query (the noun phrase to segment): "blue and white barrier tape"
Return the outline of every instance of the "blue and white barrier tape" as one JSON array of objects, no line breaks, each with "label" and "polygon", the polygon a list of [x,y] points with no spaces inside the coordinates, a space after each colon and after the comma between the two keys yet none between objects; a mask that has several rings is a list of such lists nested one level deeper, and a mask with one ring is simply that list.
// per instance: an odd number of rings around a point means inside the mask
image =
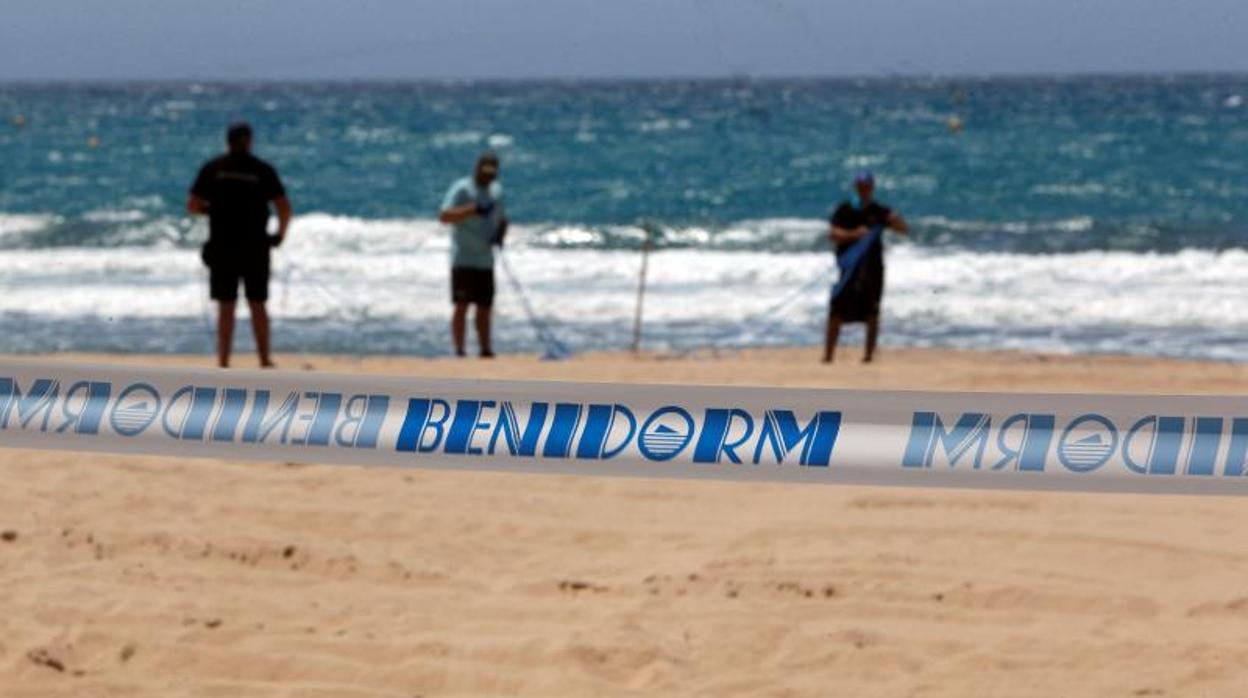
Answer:
[{"label": "blue and white barrier tape", "polygon": [[1248,494],[1248,397],[1207,397],[901,392],[465,380],[96,365],[0,359],[0,447],[404,467],[756,481],[1017,489],[1220,494]]}]

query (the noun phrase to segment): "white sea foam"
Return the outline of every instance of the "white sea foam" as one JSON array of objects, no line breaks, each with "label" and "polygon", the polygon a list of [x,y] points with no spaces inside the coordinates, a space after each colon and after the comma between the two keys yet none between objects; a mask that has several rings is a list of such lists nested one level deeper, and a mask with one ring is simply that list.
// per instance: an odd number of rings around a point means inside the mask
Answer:
[{"label": "white sea foam", "polygon": [[499,149],[507,148],[514,144],[514,137],[506,134],[496,133],[490,135],[487,139],[487,144],[490,148]]},{"label": "white sea foam", "polygon": [[641,131],[653,133],[657,132],[678,131],[689,130],[692,126],[692,120],[685,118],[670,119],[666,118],[657,118],[638,123],[637,129]]},{"label": "white sea foam", "polygon": [[431,139],[431,145],[436,148],[444,148],[476,144],[480,142],[484,136],[481,132],[472,130],[464,131],[451,131],[434,134]]},{"label": "white sea foam", "polygon": [[878,167],[888,162],[888,156],[881,154],[856,154],[845,157],[841,163],[847,168],[858,169],[874,167]]},{"label": "white sea foam", "polygon": [[[897,243],[889,249],[886,338],[902,344],[1065,351],[1113,351],[1248,360],[1248,318],[1242,311],[1248,280],[1248,251],[1184,251],[1172,254],[1116,252],[1028,255],[929,249]],[[447,309],[447,231],[433,220],[365,220],[316,214],[298,217],[287,245],[276,252],[271,304],[284,348],[344,351],[428,351],[442,346]],[[127,248],[10,250],[0,271],[0,317],[18,317],[39,340],[27,348],[186,348],[186,332],[201,333],[207,305],[203,270],[192,248]],[[834,271],[830,254],[689,249],[660,250],[651,255],[645,313],[647,346],[676,349],[751,344],[806,344],[818,342]],[[640,259],[635,250],[549,247],[550,237],[569,242],[591,229],[518,225],[505,252],[537,311],[552,320],[565,342],[579,347],[618,348],[628,345]],[[500,345],[510,351],[536,348],[517,295],[500,268],[498,304]],[[761,224],[822,234],[819,222],[778,220]]]},{"label": "white sea foam", "polygon": [[953,219],[942,216],[921,216],[914,222],[921,226],[934,227],[952,231],[973,232],[989,232],[998,231],[1015,234],[1019,234],[1042,230],[1056,230],[1066,232],[1085,232],[1091,230],[1095,224],[1095,219],[1088,216],[1079,216],[1047,221],[996,221]]},{"label": "white sea foam", "polygon": [[395,127],[364,127],[356,125],[351,125],[346,130],[344,136],[349,142],[364,143],[392,143],[400,139],[402,133]]},{"label": "white sea foam", "polygon": [[104,223],[131,223],[145,220],[148,216],[144,211],[131,209],[99,209],[101,210],[90,211],[82,215],[83,219],[91,222]]},{"label": "white sea foam", "polygon": [[29,233],[43,229],[56,224],[62,220],[59,216],[35,214],[10,214],[0,213],[0,236]]},{"label": "white sea foam", "polygon": [[1031,187],[1030,192],[1037,194],[1066,197],[1089,198],[1103,196],[1112,193],[1116,195],[1123,195],[1122,190],[1114,189],[1102,183],[1096,182],[1080,182],[1078,183],[1053,183],[1039,184]]}]

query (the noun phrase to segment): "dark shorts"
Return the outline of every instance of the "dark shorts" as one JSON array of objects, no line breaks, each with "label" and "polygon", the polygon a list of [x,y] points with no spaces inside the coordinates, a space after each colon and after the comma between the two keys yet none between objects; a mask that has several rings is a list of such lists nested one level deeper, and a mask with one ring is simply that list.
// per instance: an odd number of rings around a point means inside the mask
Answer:
[{"label": "dark shorts", "polygon": [[451,271],[451,298],[453,303],[467,303],[487,307],[492,306],[495,290],[494,273],[492,269],[479,269],[463,267],[453,267]]},{"label": "dark shorts", "polygon": [[232,302],[237,300],[240,281],[245,286],[245,298],[250,302],[265,302],[268,298],[268,289],[270,274],[270,256],[267,249],[262,251],[254,251],[231,258],[213,260],[210,270],[211,298],[217,301]]}]

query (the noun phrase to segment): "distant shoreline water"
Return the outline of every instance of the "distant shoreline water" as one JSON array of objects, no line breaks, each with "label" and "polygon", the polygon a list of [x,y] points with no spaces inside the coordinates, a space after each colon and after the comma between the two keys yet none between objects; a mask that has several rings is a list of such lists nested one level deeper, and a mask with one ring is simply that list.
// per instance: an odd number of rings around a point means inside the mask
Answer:
[{"label": "distant shoreline water", "polygon": [[[0,351],[205,351],[204,300],[196,254],[205,229],[180,214],[186,189],[198,163],[220,150],[221,128],[241,116],[258,127],[258,152],[281,169],[300,215],[274,281],[278,350],[438,354],[445,351],[445,236],[432,217],[444,188],[484,146],[501,151],[512,216],[520,223],[508,254],[537,304],[579,349],[626,347],[639,244],[646,229],[659,236],[647,313],[650,346],[668,349],[816,342],[831,273],[822,221],[858,168],[877,171],[881,197],[909,216],[916,234],[891,248],[885,338],[902,345],[1099,352],[1248,360],[1248,263],[1248,75],[1065,78],[644,81],[431,84],[191,83],[0,85],[0,328]],[[508,351],[539,348],[519,309],[503,295],[501,339]],[[750,315],[785,300],[807,284],[811,290],[759,323]],[[953,116],[966,125],[959,134],[947,128]]]}]

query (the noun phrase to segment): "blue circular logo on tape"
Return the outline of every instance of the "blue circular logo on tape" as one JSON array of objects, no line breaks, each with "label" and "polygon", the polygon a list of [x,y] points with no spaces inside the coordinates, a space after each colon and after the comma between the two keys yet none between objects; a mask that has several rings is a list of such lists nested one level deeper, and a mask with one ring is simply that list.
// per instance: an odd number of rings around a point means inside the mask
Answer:
[{"label": "blue circular logo on tape", "polygon": [[[1080,417],[1070,423],[1063,433],[1057,449],[1059,459],[1065,467],[1074,472],[1089,472],[1102,466],[1111,458],[1119,443],[1118,431],[1112,422],[1100,415],[1091,414]],[[1076,429],[1080,429],[1079,438],[1072,440],[1072,434]]]},{"label": "blue circular logo on tape", "polygon": [[120,393],[110,415],[110,423],[114,431],[123,436],[131,437],[136,436],[148,428],[155,420],[162,404],[160,396],[154,388],[147,384],[140,383],[130,385]]},{"label": "blue circular logo on tape", "polygon": [[644,423],[638,441],[639,449],[643,456],[652,461],[666,461],[673,458],[686,448],[693,437],[694,421],[690,414],[684,409],[669,405],[654,412]]}]

